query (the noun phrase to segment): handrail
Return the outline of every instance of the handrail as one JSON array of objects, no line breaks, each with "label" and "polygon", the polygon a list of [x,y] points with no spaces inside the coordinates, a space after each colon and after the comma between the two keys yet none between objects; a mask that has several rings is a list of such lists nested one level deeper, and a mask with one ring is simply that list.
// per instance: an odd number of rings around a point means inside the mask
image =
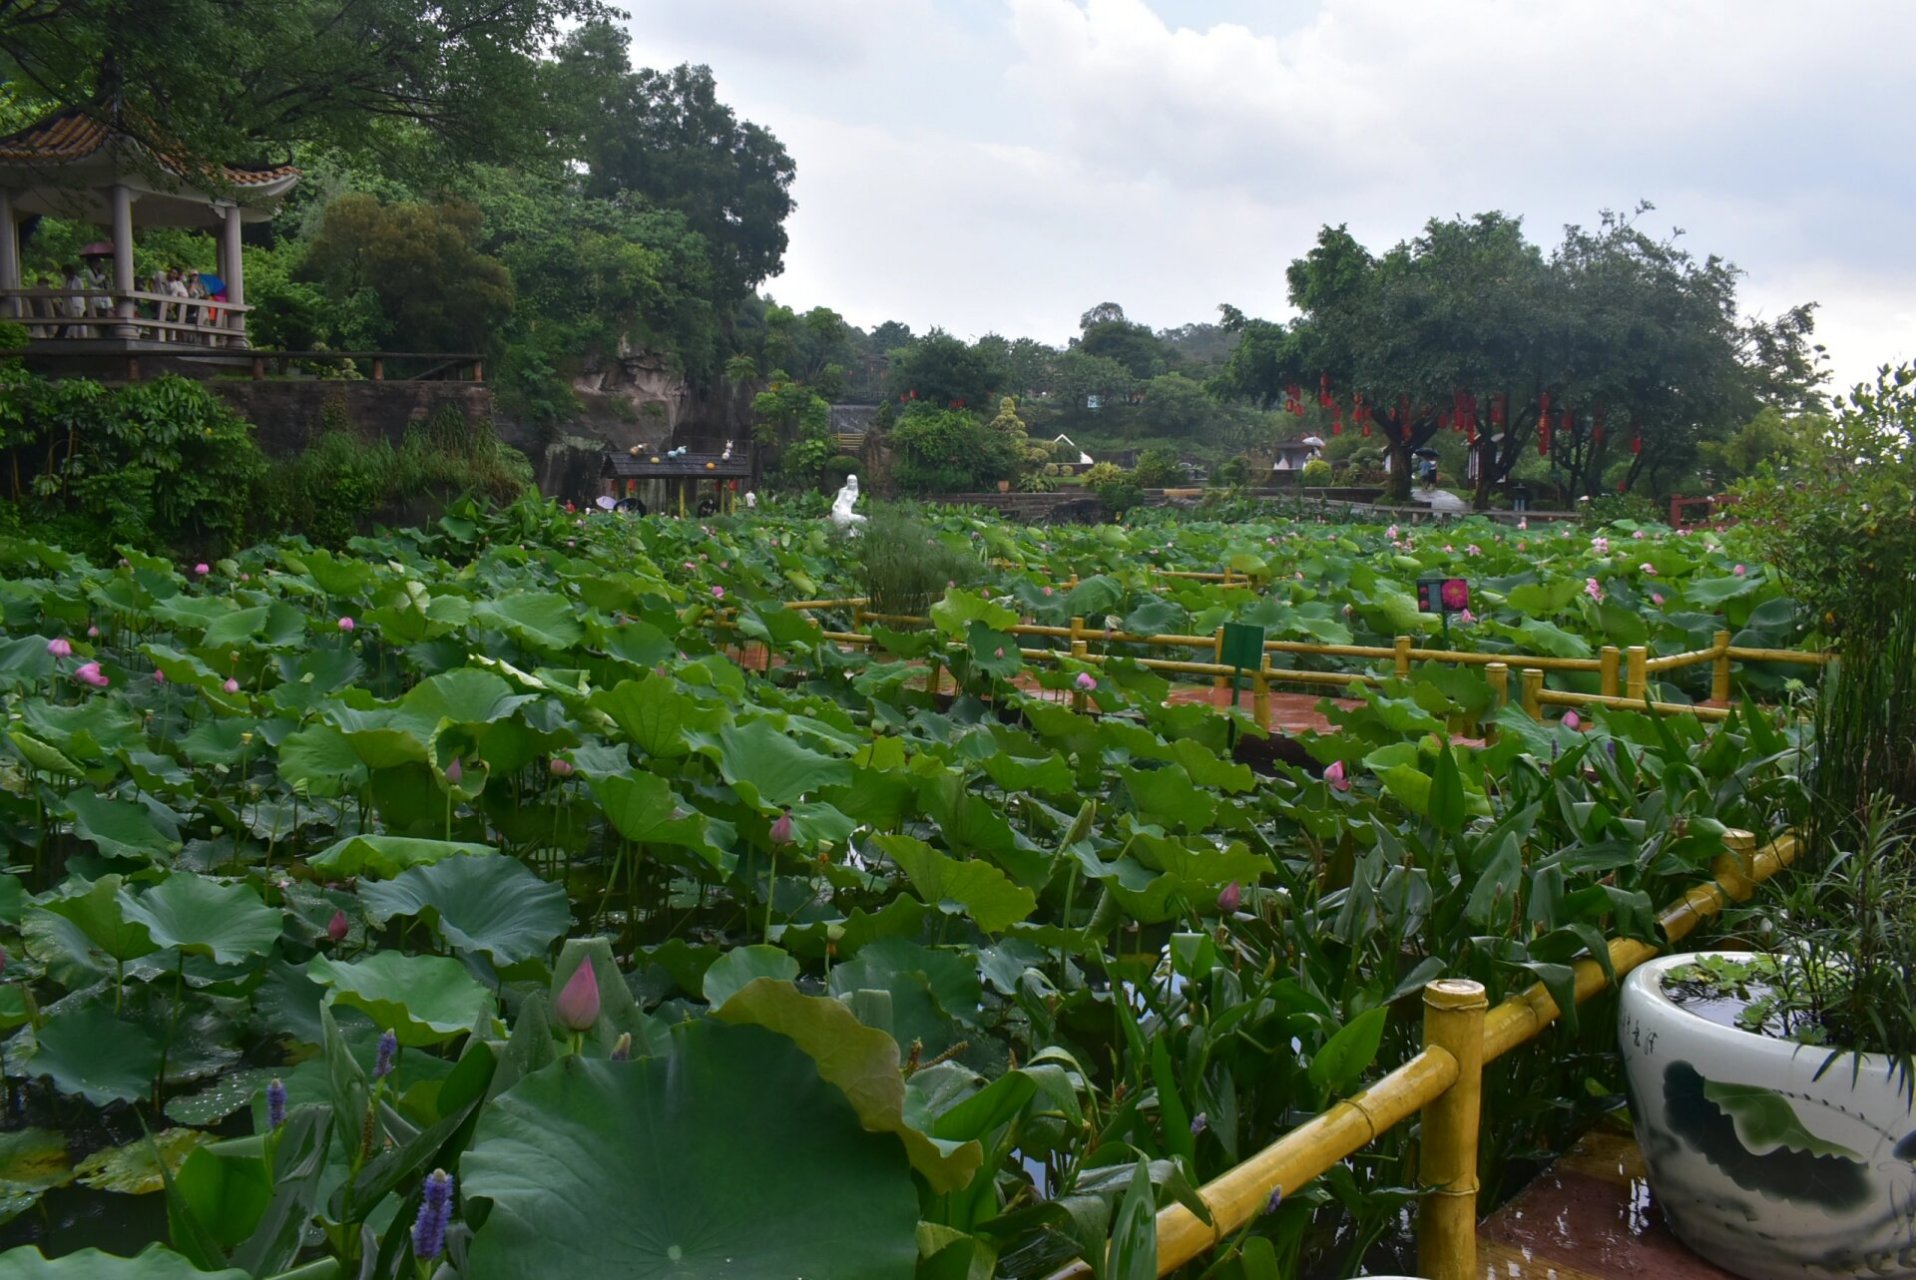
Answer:
[{"label": "handrail", "polygon": [[[1604,646],[1593,658],[1416,647],[1413,637],[1399,635],[1389,647],[1267,639],[1260,667],[1239,672],[1214,660],[1222,651],[1222,627],[1211,635],[1143,634],[1089,627],[1083,617],[1073,617],[1070,626],[1019,623],[1004,629],[1009,635],[1069,641],[1069,649],[1021,649],[1033,661],[1055,661],[1064,656],[1096,665],[1107,655],[1089,653],[1090,642],[1210,651],[1212,663],[1143,658],[1135,660],[1147,669],[1213,677],[1220,685],[1238,673],[1251,677],[1258,725],[1269,730],[1268,689],[1271,684],[1376,684],[1377,677],[1362,672],[1305,670],[1271,665],[1273,653],[1393,663],[1394,675],[1406,679],[1415,661],[1484,667],[1499,706],[1508,699],[1508,674],[1513,668],[1521,673],[1521,707],[1536,719],[1545,705],[1647,710],[1660,714],[1692,714],[1708,722],[1728,719],[1733,662],[1782,662],[1818,666],[1831,660],[1824,652],[1738,647],[1727,630],[1716,632],[1709,648],[1653,657],[1648,646]],[[823,637],[838,644],[871,645],[875,637],[855,629],[863,623],[925,627],[933,620],[921,615],[871,613],[869,597],[791,601],[783,607],[796,611],[851,610],[855,630],[825,632]],[[1711,696],[1706,703],[1667,702],[1650,697],[1650,675],[1705,663],[1712,665]],[[1545,688],[1542,677],[1549,671],[1597,674],[1600,692],[1593,694]]]},{"label": "handrail", "polygon": [[[1157,1213],[1158,1275],[1163,1276],[1214,1248],[1268,1210],[1272,1202],[1296,1191],[1421,1109],[1424,1113],[1422,1179],[1428,1192],[1419,1211],[1419,1271],[1430,1280],[1476,1280],[1475,1246],[1477,1110],[1481,1067],[1533,1039],[1561,1016],[1558,1006],[1540,981],[1484,1012],[1478,983],[1440,979],[1426,985],[1423,1051],[1357,1094],[1307,1121],[1198,1189],[1212,1221],[1208,1226],[1182,1204],[1172,1204]],[[1793,863],[1801,848],[1799,837],[1786,832],[1759,850],[1751,832],[1725,832],[1726,852],[1712,866],[1713,879],[1696,883],[1657,917],[1665,945],[1677,943],[1732,902],[1746,901],[1761,883]],[[1608,967],[1589,955],[1573,963],[1575,1000],[1582,1004],[1664,949],[1636,939],[1611,939],[1607,945]],[[1093,1271],[1081,1260],[1054,1273],[1048,1280],[1085,1280]],[[1478,1041],[1460,1040],[1457,1031],[1475,1026]]]}]

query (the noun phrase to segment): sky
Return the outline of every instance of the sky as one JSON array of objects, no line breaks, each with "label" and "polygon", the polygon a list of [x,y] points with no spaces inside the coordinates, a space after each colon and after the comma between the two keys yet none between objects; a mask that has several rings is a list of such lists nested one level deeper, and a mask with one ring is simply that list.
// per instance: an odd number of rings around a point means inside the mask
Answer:
[{"label": "sky", "polygon": [[1416,235],[1426,220],[1496,210],[1522,217],[1532,241],[1554,247],[1564,227],[1651,202],[1639,225],[1742,267],[1744,310],[1761,317],[1815,300],[1818,339],[1829,347],[1832,390],[1916,356],[1916,79],[1905,68],[1916,39],[1916,2],[1893,0],[625,0],[637,64],[709,64],[725,102],[778,135],[798,164],[785,270],[763,288],[787,306],[829,306],[866,329],[890,318],[971,338],[990,332],[1064,343],[1087,308],[1109,299],[1154,328],[1215,319],[1220,302],[1269,319],[1288,316],[1283,272],[1326,224],[1344,224],[1375,252]]}]

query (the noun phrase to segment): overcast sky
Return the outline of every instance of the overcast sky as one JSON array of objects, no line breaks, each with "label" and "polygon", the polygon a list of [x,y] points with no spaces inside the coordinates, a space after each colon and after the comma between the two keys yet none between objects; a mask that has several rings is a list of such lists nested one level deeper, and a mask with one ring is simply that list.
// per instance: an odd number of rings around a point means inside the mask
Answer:
[{"label": "overcast sky", "polygon": [[1892,0],[620,0],[630,13],[635,62],[710,64],[726,102],[780,136],[799,166],[785,272],[765,287],[789,306],[828,305],[866,328],[890,318],[973,337],[992,331],[1062,343],[1091,304],[1110,299],[1155,328],[1216,319],[1220,301],[1269,318],[1287,314],[1282,273],[1325,223],[1343,223],[1376,251],[1415,234],[1426,219],[1496,209],[1522,216],[1532,239],[1553,247],[1564,224],[1652,201],[1645,225],[1743,267],[1745,310],[1766,316],[1805,299],[1822,303],[1817,327],[1842,385],[1916,355],[1916,214],[1911,145],[1916,139],[1916,2]]}]

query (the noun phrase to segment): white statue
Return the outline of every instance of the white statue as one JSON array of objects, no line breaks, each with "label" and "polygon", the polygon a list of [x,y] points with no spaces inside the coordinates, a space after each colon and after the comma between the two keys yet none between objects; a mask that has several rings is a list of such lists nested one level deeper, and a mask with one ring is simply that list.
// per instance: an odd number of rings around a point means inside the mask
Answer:
[{"label": "white statue", "polygon": [[852,511],[859,494],[857,474],[850,474],[834,500],[830,515],[832,522],[841,529],[852,530],[865,523],[866,517]]},{"label": "white statue", "polygon": [[755,491],[746,491],[744,498],[745,504],[748,509],[755,509],[757,501]]},{"label": "white statue", "polygon": [[732,456],[733,443],[730,439],[725,442],[720,461],[729,461]]}]

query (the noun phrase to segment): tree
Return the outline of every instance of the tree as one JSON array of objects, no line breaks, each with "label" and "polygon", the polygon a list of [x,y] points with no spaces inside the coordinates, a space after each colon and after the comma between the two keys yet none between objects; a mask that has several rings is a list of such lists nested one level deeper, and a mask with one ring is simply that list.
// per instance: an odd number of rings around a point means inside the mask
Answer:
[{"label": "tree", "polygon": [[788,238],[782,224],[794,207],[790,192],[796,165],[777,138],[763,127],[741,119],[718,99],[715,80],[709,67],[684,65],[665,71],[629,68],[625,34],[604,21],[585,24],[565,39],[556,60],[560,99],[569,110],[569,138],[586,164],[588,193],[604,197],[637,196],[658,207],[679,212],[707,242],[722,297],[739,299],[780,270]]},{"label": "tree", "polygon": [[889,435],[895,456],[894,479],[907,493],[924,494],[974,491],[1011,477],[1019,466],[1012,437],[993,430],[972,413],[921,403],[902,413]]},{"label": "tree", "polygon": [[1005,380],[1004,369],[991,361],[989,352],[969,345],[936,327],[909,346],[893,352],[886,378],[886,395],[892,399],[915,402],[942,408],[975,409],[988,405]]},{"label": "tree", "polygon": [[778,474],[789,484],[800,486],[814,484],[822,477],[825,463],[836,449],[830,426],[829,403],[812,389],[791,379],[781,369],[770,376],[768,389],[758,394],[753,401],[755,442],[776,450]]},{"label": "tree", "polygon": [[489,351],[512,312],[514,299],[511,277],[505,265],[477,250],[483,220],[477,208],[464,202],[382,204],[372,196],[355,194],[342,197],[327,207],[320,231],[297,273],[298,278],[320,284],[333,297],[355,303],[363,329],[345,335],[351,342],[394,350],[425,351]]},{"label": "tree", "polygon": [[1125,367],[1135,379],[1145,380],[1167,371],[1176,359],[1176,355],[1162,339],[1146,326],[1128,321],[1120,305],[1107,302],[1092,308],[1081,317],[1081,331],[1073,346],[1088,355],[1114,360]]},{"label": "tree", "polygon": [[537,90],[538,61],[563,26],[604,16],[600,0],[358,0],[8,0],[0,5],[0,79],[22,83],[46,108],[73,108],[102,116],[120,106],[117,122],[158,153],[207,161],[283,159],[295,145],[321,143],[353,152],[429,151],[435,165],[478,158],[535,160],[544,148],[546,119]]}]

